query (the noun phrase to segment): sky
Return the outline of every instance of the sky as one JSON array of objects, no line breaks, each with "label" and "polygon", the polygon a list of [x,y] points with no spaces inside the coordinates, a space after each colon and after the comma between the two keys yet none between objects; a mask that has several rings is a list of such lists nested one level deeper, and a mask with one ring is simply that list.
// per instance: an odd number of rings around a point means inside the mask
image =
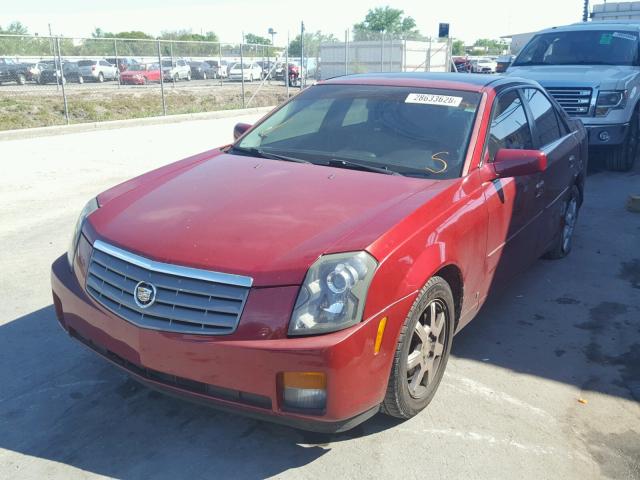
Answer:
[{"label": "sky", "polygon": [[18,20],[25,24],[31,33],[47,34],[49,22],[54,34],[69,36],[88,36],[97,26],[107,31],[141,30],[157,36],[162,30],[190,29],[195,33],[213,30],[223,42],[240,42],[242,32],[266,36],[269,26],[279,32],[275,37],[275,45],[285,45],[288,31],[292,39],[299,31],[301,19],[309,32],[319,30],[344,38],[344,32],[357,22],[362,21],[370,8],[387,5],[401,9],[416,20],[418,29],[426,36],[436,36],[439,22],[450,23],[450,35],[470,43],[479,38],[497,38],[504,35],[534,31],[551,26],[575,22],[581,20],[583,0],[392,0],[376,3],[369,0],[115,0],[30,0],[25,3],[5,0],[0,11],[0,25],[7,26],[11,21]]}]

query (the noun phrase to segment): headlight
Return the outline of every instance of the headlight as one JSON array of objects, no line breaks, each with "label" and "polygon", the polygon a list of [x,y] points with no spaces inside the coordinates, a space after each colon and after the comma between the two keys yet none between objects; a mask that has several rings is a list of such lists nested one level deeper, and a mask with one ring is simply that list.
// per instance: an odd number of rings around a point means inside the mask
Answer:
[{"label": "headlight", "polygon": [[87,217],[93,212],[99,208],[99,205],[96,198],[93,198],[85,205],[80,214],[75,226],[67,254],[67,257],[70,268],[72,268],[74,259],[80,236],[83,224]]},{"label": "headlight", "polygon": [[625,107],[627,96],[627,90],[621,91],[600,91],[597,98],[596,105],[596,116],[605,116],[613,109],[622,109]]},{"label": "headlight", "polygon": [[352,252],[348,253],[326,255],[321,257],[310,267],[300,291],[295,305],[289,327],[289,335],[307,335],[331,332],[343,329],[353,325],[361,321],[368,289],[377,265],[376,260],[366,252]]}]

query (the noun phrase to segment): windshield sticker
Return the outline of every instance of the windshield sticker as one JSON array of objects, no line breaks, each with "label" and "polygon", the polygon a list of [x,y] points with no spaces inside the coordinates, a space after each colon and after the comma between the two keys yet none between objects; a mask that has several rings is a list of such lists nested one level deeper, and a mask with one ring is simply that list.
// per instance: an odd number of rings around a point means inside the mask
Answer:
[{"label": "windshield sticker", "polygon": [[410,93],[406,98],[405,103],[425,104],[452,107],[458,107],[461,103],[463,99],[462,97],[432,94],[428,94]]},{"label": "windshield sticker", "polygon": [[627,40],[634,41],[636,40],[636,37],[634,35],[625,33],[618,32],[614,32],[612,35],[613,37]]},{"label": "windshield sticker", "polygon": [[602,45],[610,45],[612,41],[613,35],[614,34],[608,33],[604,33],[602,34],[601,34],[599,43]]}]

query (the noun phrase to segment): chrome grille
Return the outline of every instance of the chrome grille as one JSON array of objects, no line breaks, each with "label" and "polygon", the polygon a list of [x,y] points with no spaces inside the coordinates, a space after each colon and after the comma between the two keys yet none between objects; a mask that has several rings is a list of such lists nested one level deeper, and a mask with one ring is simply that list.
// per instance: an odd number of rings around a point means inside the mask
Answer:
[{"label": "chrome grille", "polygon": [[553,88],[547,88],[547,90],[563,108],[569,116],[584,116],[589,115],[592,97],[592,88],[565,88],[555,87]]},{"label": "chrome grille", "polygon": [[[96,239],[89,265],[86,283],[86,290],[98,303],[127,321],[144,328],[181,333],[219,335],[234,333],[237,326],[252,283],[252,278],[161,263],[141,257]],[[135,289],[139,282],[151,283],[156,289],[155,301],[148,307],[140,308],[134,299]]]}]

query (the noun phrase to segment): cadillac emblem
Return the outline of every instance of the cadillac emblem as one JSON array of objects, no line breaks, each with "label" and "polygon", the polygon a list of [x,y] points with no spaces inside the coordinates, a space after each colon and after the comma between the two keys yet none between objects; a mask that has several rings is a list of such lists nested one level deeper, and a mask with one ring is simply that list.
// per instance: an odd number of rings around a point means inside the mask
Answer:
[{"label": "cadillac emblem", "polygon": [[140,281],[136,286],[134,290],[134,300],[137,306],[141,308],[147,308],[151,306],[155,301],[156,295],[156,289],[154,285],[143,281]]}]

